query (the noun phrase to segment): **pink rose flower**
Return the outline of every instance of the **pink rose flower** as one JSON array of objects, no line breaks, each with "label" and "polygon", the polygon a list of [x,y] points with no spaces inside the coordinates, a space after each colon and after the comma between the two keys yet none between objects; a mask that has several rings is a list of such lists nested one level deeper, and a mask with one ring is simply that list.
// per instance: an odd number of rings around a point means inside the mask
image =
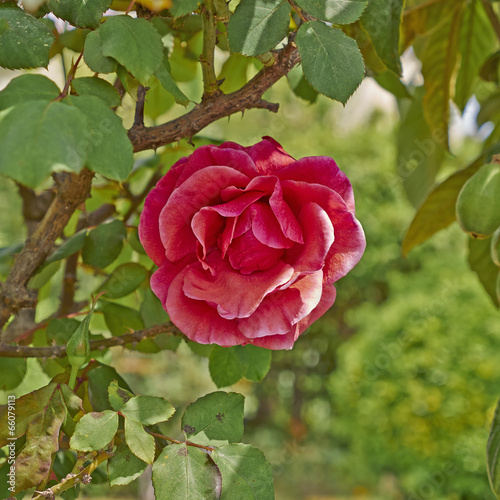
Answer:
[{"label": "pink rose flower", "polygon": [[291,349],[302,332],[332,306],[336,295],[335,282],[345,275],[358,263],[365,249],[364,231],[354,215],[354,198],[350,182],[330,157],[307,157],[297,160],[288,155],[274,139],[267,137],[249,148],[228,141],[220,146],[203,146],[176,163],[147,196],[139,225],[139,235],[145,250],[159,268],[152,276],[151,286],[174,324],[190,339],[201,344],[213,343],[223,346],[252,344],[271,349]]}]

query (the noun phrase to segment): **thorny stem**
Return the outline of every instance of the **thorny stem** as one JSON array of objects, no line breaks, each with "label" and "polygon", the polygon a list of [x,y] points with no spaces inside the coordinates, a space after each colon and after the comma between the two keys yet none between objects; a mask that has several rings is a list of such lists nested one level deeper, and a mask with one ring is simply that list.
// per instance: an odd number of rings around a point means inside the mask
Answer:
[{"label": "thorny stem", "polygon": [[209,451],[213,451],[215,448],[194,443],[188,440],[184,441],[177,440],[160,434],[149,431],[147,431],[149,434],[155,437],[169,441],[176,444],[186,444],[187,446],[191,446],[203,449]]},{"label": "thorny stem", "polygon": [[214,9],[213,0],[206,0],[202,6],[201,15],[202,19],[203,39],[203,45],[201,57],[202,72],[204,85],[204,97],[210,96],[218,91],[218,85],[215,73],[214,60],[214,53],[216,42],[216,21],[214,13]]},{"label": "thorny stem", "polygon": [[79,55],[75,62],[73,63],[71,68],[68,74],[65,85],[61,93],[56,99],[57,100],[61,100],[68,95],[68,93],[70,85],[76,74],[76,71],[81,60],[83,56],[83,50]]}]

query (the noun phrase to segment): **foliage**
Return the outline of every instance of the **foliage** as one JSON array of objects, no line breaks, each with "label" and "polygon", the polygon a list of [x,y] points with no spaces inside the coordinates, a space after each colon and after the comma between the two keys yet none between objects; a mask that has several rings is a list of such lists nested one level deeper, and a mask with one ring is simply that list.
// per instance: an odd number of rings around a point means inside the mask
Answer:
[{"label": "foliage", "polygon": [[[455,202],[463,185],[498,152],[499,34],[498,3],[485,0],[388,1],[368,0],[325,1],[243,0],[239,2],[175,0],[133,2],[122,7],[119,1],[26,0],[0,3],[0,66],[10,70],[44,68],[58,59],[69,67],[62,88],[46,76],[25,73],[14,77],[0,93],[0,173],[15,182],[22,201],[2,209],[11,216],[0,251],[1,295],[0,378],[3,390],[19,390],[19,398],[1,408],[1,445],[15,441],[16,493],[31,489],[76,498],[89,482],[106,478],[111,486],[130,484],[152,463],[157,499],[172,491],[176,498],[274,498],[271,467],[260,450],[240,442],[243,434],[243,396],[219,391],[202,397],[186,409],[181,421],[182,440],[171,439],[157,428],[174,417],[169,398],[135,394],[110,364],[112,345],[151,355],[178,349],[183,335],[171,323],[147,284],[154,269],[138,241],[136,228],[143,199],[168,167],[194,145],[218,142],[199,133],[218,119],[255,108],[276,112],[277,105],[261,98],[280,78],[288,74],[291,92],[309,102],[318,101],[318,93],[345,104],[367,74],[397,97],[401,118],[397,140],[396,171],[388,188],[372,171],[376,191],[359,191],[378,202],[365,213],[367,228],[377,218],[393,220],[383,198],[393,196],[385,190],[402,180],[409,199],[418,209],[402,244],[405,254],[455,220]],[[439,408],[465,413],[453,402],[442,402],[439,374],[444,371],[459,385],[479,369],[482,388],[493,393],[494,361],[474,367],[478,358],[488,358],[495,343],[475,349],[466,330],[445,315],[437,319],[460,333],[468,366],[462,379],[451,370],[465,358],[452,353],[436,358],[444,347],[445,328],[426,315],[427,336],[413,323],[407,344],[424,352],[418,362],[402,354],[393,360],[401,372],[397,381],[387,366],[371,381],[365,361],[380,355],[380,349],[401,337],[395,325],[414,313],[423,299],[392,273],[387,283],[381,270],[370,278],[369,299],[354,320],[347,311],[362,300],[358,294],[365,277],[351,276],[352,296],[336,306],[338,331],[359,333],[341,349],[337,372],[326,362],[309,382],[333,397],[342,422],[328,434],[356,444],[346,463],[362,463],[391,433],[388,422],[367,423],[374,409],[385,409],[398,426],[390,440],[407,445],[420,468],[413,474],[402,476],[403,490],[411,493],[429,454],[440,460],[449,452],[449,443],[420,444],[430,425],[408,401],[424,402],[434,429],[444,429],[445,419]],[[207,358],[210,375],[219,389],[242,380],[262,381],[271,366],[270,352],[252,346],[227,348],[191,345],[192,350]],[[450,157],[449,130],[454,112],[463,111],[472,97],[479,103],[478,125],[493,122],[492,130],[468,165]],[[469,264],[497,306],[499,271],[490,240],[469,240]],[[310,350],[277,355],[275,362],[299,380],[301,360],[314,369],[315,346],[325,345],[313,330]],[[402,83],[400,54],[410,48],[422,64],[423,85]],[[403,471],[405,464],[399,453],[389,452],[376,463],[377,470]],[[326,140],[297,141],[303,153],[317,154]],[[399,274],[411,274],[416,257],[404,262],[389,252]],[[471,394],[470,422],[477,423],[485,408]],[[456,481],[444,481],[443,494],[461,488],[458,479],[473,467],[464,465]],[[291,422],[294,435],[301,436],[301,416],[295,408]],[[394,245],[376,230],[370,236],[372,245]],[[26,372],[38,379],[37,389],[22,390]],[[473,481],[463,490],[484,496],[484,483]],[[404,397],[394,401],[395,388],[411,379]],[[492,485],[498,491],[496,464],[489,454]],[[444,366],[420,376],[430,359]],[[455,427],[464,442],[470,437],[463,421]],[[10,469],[9,450],[0,469],[5,478]],[[98,303],[88,308],[90,294],[103,294]],[[353,184],[362,185],[367,173],[361,169]],[[40,358],[38,373],[32,371],[31,356]],[[21,211],[26,225],[26,238],[20,237]],[[429,276],[441,275],[442,268],[429,266]],[[363,476],[362,466],[349,477],[356,481]],[[405,432],[410,418],[418,433]],[[15,412],[16,426],[11,430],[9,414]],[[496,422],[489,451],[495,446]],[[439,239],[445,251],[455,252]],[[280,95],[286,106],[291,97]],[[478,300],[476,308],[489,308]]]}]

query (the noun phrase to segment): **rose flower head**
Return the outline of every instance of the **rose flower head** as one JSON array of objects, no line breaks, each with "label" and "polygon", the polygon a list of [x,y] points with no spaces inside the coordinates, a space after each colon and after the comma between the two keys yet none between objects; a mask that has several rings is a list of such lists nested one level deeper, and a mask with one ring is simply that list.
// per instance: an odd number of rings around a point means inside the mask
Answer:
[{"label": "rose flower head", "polygon": [[293,159],[273,138],[266,137],[249,148],[228,141],[219,146],[204,146],[178,161],[147,196],[139,225],[139,236],[145,250],[158,267],[151,279],[151,286],[172,321],[189,339],[202,344],[214,343],[223,346],[252,344],[271,349],[291,349],[302,332],[333,305],[336,295],[335,282],[345,275],[358,263],[365,249],[365,234],[354,214],[354,198],[350,182],[332,158],[322,156]]}]

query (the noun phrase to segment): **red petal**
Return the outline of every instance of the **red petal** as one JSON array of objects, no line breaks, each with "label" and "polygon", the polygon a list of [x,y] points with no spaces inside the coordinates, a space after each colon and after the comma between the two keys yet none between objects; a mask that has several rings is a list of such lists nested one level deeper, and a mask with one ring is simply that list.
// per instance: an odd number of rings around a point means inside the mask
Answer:
[{"label": "red petal", "polygon": [[207,262],[215,271],[215,275],[203,270],[201,264],[197,263],[192,265],[186,275],[183,288],[185,294],[190,298],[216,303],[218,312],[223,318],[230,319],[248,317],[255,311],[265,296],[276,288],[287,282],[293,274],[293,267],[280,262],[270,270],[255,272],[249,275],[243,275],[231,267],[227,261],[222,261],[220,251],[215,251],[207,256]]},{"label": "red petal", "polygon": [[270,137],[265,136],[262,141],[250,147],[246,148],[246,151],[253,160],[260,174],[271,174],[284,168],[291,163],[295,161],[289,154],[285,152],[279,143]]}]

